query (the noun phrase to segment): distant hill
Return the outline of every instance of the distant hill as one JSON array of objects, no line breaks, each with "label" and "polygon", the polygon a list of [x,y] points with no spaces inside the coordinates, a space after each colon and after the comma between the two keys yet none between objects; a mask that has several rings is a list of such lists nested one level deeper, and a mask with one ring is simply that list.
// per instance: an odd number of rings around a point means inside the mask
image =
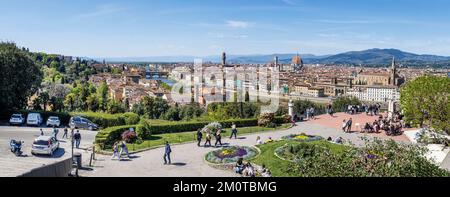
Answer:
[{"label": "distant hill", "polygon": [[[406,52],[396,49],[368,49],[370,50],[358,51],[354,51],[333,55],[328,55],[318,56],[311,54],[300,54],[303,60],[307,64],[333,64],[356,65],[379,66],[384,66],[390,64],[394,56],[398,63],[404,66],[413,66],[424,67],[428,66],[439,67],[450,67],[450,57],[431,55],[422,55]],[[196,57],[192,56],[169,56],[124,58],[103,58],[105,59],[110,62],[118,61],[123,62],[192,62],[197,58],[201,58],[205,62],[215,62],[217,63],[221,61],[221,55],[215,56]],[[230,63],[237,63],[244,64],[248,63],[261,64],[271,62],[273,61],[275,56],[279,56],[279,63],[290,63],[292,58],[297,54],[273,54],[269,55],[228,55],[226,60]],[[101,60],[102,58],[96,58]]]},{"label": "distant hill", "polygon": [[450,66],[450,57],[439,56],[433,55],[421,55],[405,52],[395,49],[368,49],[370,50],[348,52],[331,56],[324,58],[317,59],[313,59],[308,63],[334,64],[353,64],[360,65],[358,64],[367,65],[385,65],[391,62],[393,57],[401,64],[412,66],[420,66],[435,65],[439,64]]}]

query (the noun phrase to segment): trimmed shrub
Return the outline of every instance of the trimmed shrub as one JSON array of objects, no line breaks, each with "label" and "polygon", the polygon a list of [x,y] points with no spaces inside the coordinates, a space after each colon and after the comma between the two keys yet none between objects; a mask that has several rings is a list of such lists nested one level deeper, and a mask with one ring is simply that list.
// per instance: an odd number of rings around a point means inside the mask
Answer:
[{"label": "trimmed shrub", "polygon": [[101,149],[106,149],[111,148],[114,142],[121,140],[122,136],[123,133],[131,128],[135,129],[136,130],[137,125],[125,125],[127,126],[122,126],[112,127],[105,129],[102,130],[98,132],[95,138],[95,143],[100,145]]},{"label": "trimmed shrub", "polygon": [[133,113],[115,114],[98,113],[92,112],[79,112],[75,113],[71,113],[72,116],[81,116],[88,119],[94,123],[98,125],[103,128],[113,127],[117,126],[138,124],[139,122],[139,117],[138,115]]},{"label": "trimmed shrub", "polygon": [[[169,133],[176,133],[196,131],[196,130],[201,129],[211,122],[173,122],[163,121],[145,120],[140,123],[136,131],[138,135],[141,139],[148,139],[151,135]],[[223,128],[231,128],[232,123],[235,123],[237,127],[248,127],[257,126],[257,119],[240,119],[238,120],[228,120],[219,122]]]}]

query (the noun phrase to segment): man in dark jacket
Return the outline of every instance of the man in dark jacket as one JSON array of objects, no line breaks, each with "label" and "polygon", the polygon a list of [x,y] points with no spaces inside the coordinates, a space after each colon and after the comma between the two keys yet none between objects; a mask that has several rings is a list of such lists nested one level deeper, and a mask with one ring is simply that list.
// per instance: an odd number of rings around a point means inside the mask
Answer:
[{"label": "man in dark jacket", "polygon": [[197,134],[198,147],[202,146],[200,144],[202,140],[203,136],[202,130],[200,129],[198,129]]},{"label": "man in dark jacket", "polygon": [[169,164],[169,165],[171,164],[171,160],[170,155],[172,151],[170,145],[168,144],[170,143],[166,141],[165,149],[164,160],[164,165]]}]

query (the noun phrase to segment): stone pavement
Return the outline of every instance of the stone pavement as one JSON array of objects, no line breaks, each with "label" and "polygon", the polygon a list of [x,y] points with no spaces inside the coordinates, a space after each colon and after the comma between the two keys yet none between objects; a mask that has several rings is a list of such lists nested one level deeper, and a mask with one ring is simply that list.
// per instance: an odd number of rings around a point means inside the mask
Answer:
[{"label": "stone pavement", "polygon": [[[159,148],[135,154],[134,154],[130,160],[124,161],[111,160],[110,156],[102,155],[97,155],[97,160],[94,164],[93,171],[81,172],[81,176],[102,177],[228,177],[237,176],[232,172],[224,171],[212,168],[204,162],[204,156],[209,152],[215,150],[214,148],[207,148],[199,147],[194,143],[189,144],[175,145],[172,146],[172,159],[173,165],[167,166],[163,165],[163,158],[164,148]],[[316,123],[302,122],[295,127],[285,130],[265,132],[243,136],[236,140],[231,140],[224,137],[223,142],[232,145],[251,146],[255,145],[257,136],[261,137],[264,142],[270,137],[275,140],[281,139],[281,137],[291,134],[295,134],[306,133],[312,135],[319,135],[325,138],[332,137],[333,139],[337,137],[342,137],[346,140],[352,141],[355,145],[360,146],[364,144],[360,137],[365,136],[372,139],[370,135],[355,133],[343,133],[338,129],[321,125]]]}]

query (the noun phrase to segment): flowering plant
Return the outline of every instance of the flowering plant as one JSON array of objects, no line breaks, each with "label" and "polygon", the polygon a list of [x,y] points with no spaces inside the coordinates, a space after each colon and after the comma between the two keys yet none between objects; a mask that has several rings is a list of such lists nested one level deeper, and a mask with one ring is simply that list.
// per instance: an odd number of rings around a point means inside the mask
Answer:
[{"label": "flowering plant", "polygon": [[241,158],[248,160],[256,156],[258,152],[256,149],[249,147],[231,146],[233,147],[229,147],[223,148],[219,150],[213,151],[207,154],[205,158],[209,162],[218,164],[219,163],[231,163],[236,162]]},{"label": "flowering plant", "polygon": [[319,136],[309,135],[307,135],[303,133],[301,134],[295,134],[282,137],[283,140],[293,140],[303,142],[309,142],[323,140],[323,138]]}]

